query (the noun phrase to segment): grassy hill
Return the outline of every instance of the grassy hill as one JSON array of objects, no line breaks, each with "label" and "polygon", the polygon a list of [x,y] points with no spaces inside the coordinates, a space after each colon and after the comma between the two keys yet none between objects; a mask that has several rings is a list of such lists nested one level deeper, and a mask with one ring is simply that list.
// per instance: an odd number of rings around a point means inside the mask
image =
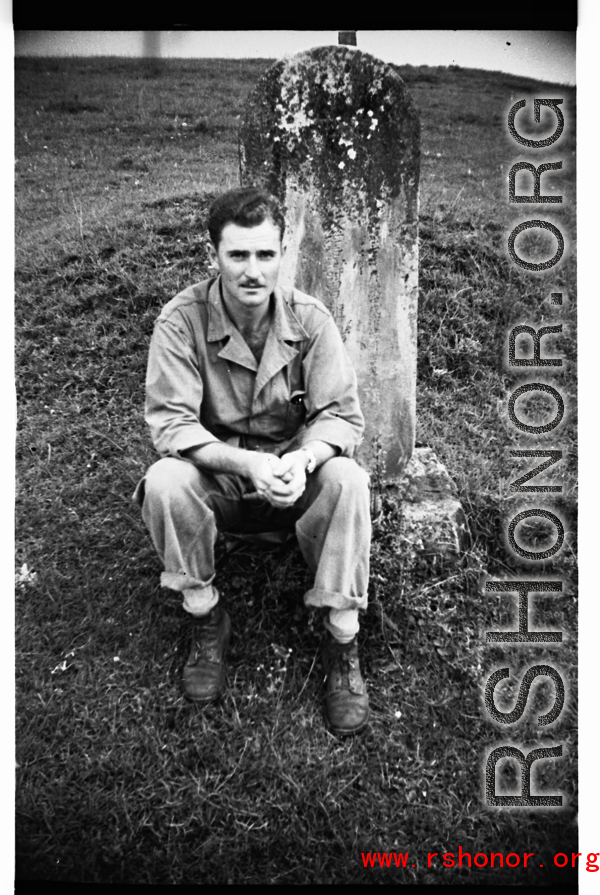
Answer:
[{"label": "grassy hill", "polygon": [[[422,119],[418,416],[418,440],[434,447],[457,483],[472,533],[472,546],[452,571],[425,558],[408,569],[399,535],[401,510],[390,499],[374,531],[371,607],[361,629],[362,652],[374,710],[369,732],[351,741],[335,740],[322,723],[321,620],[301,603],[308,578],[297,551],[223,557],[219,583],[235,621],[228,692],[221,702],[202,712],[184,702],[178,683],[189,630],[176,594],[158,588],[160,565],[130,494],[155,455],[142,417],[148,339],[160,307],[178,291],[207,274],[206,212],[213,194],[238,183],[237,129],[245,98],[269,60],[144,60],[20,59],[16,62],[16,295],[18,384],[17,605],[17,878],[116,883],[405,883],[564,884],[574,881],[573,872],[554,868],[553,854],[576,852],[575,334],[575,110],[573,89],[473,70],[400,66]],[[524,377],[504,366],[510,324],[543,325],[563,321],[564,333],[544,339],[544,354],[568,358],[551,376],[568,404],[565,421],[551,439],[525,437],[508,422],[507,396]],[[536,506],[558,507],[567,529],[565,547],[549,562],[519,564],[505,545],[506,521],[533,502],[508,490],[524,461],[511,465],[509,448],[562,448],[564,461],[544,475],[565,486],[560,496],[535,495]],[[514,673],[545,660],[558,664],[568,682],[566,707],[550,732],[535,727],[535,716],[553,701],[552,687],[535,692],[535,712],[513,730],[499,730],[484,711],[482,692],[490,671],[509,664]],[[541,763],[536,786],[566,795],[564,809],[496,810],[484,805],[483,760],[493,747],[509,741],[523,749],[563,743],[563,759]],[[531,626],[565,631],[561,647],[487,646],[484,632],[514,624],[515,611],[509,596],[484,594],[484,574],[564,578],[564,593],[536,598]],[[519,98],[564,97],[566,133],[545,155],[516,145],[506,130],[507,111]],[[565,258],[551,273],[527,273],[508,259],[506,236],[519,221],[550,214],[566,237]],[[553,206],[508,206],[507,172],[515,161],[560,161],[564,169],[543,176],[565,203]],[[527,869],[427,866],[427,853],[459,852],[535,852]],[[410,852],[407,868],[364,867],[361,852]],[[521,527],[521,539],[538,548],[554,538],[540,521]],[[539,397],[523,402],[522,416],[539,422],[549,410]],[[523,237],[522,251],[548,252],[546,243]],[[564,291],[562,311],[550,306],[550,291]],[[518,686],[503,691],[511,705]],[[507,768],[504,784],[517,787]]]}]

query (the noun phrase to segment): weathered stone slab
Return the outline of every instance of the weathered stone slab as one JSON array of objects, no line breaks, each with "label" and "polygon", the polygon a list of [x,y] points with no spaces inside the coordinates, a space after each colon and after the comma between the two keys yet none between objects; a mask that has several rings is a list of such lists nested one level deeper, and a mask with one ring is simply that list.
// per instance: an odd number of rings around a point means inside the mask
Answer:
[{"label": "weathered stone slab", "polygon": [[414,445],[416,378],[416,327],[418,276],[417,236],[419,160],[419,123],[415,106],[401,78],[390,66],[365,53],[346,46],[320,47],[277,62],[261,79],[248,100],[240,137],[241,183],[263,186],[280,198],[286,208],[285,256],[280,279],[282,286],[298,288],[323,300],[335,318],[357,372],[362,407],[368,424],[359,459],[379,475],[398,481],[407,465]]},{"label": "weathered stone slab", "polygon": [[430,447],[415,448],[402,480],[394,490],[401,502],[402,512],[402,524],[401,537],[410,553],[447,558],[457,557],[465,548],[469,535],[466,517],[458,497],[456,487],[445,467]]}]

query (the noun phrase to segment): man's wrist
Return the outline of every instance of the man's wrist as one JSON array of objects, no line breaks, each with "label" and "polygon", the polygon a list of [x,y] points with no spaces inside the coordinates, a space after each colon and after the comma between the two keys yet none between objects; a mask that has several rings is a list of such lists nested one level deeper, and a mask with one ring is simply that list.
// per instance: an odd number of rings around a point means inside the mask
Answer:
[{"label": "man's wrist", "polygon": [[229,445],[219,441],[213,441],[200,446],[195,446],[180,452],[182,456],[194,463],[197,467],[208,472],[227,473],[251,478],[256,468],[257,457],[261,456],[255,452]]}]

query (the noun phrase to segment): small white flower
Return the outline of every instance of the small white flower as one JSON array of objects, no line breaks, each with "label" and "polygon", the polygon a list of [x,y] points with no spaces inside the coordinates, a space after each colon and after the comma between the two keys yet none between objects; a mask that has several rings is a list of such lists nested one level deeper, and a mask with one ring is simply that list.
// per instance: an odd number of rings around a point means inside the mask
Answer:
[{"label": "small white flower", "polygon": [[369,117],[373,117],[373,113],[374,114],[372,110],[368,110],[367,114]]},{"label": "small white flower", "polygon": [[33,583],[37,577],[37,573],[29,570],[28,566],[25,562],[16,576],[16,583],[20,586],[27,584]]},{"label": "small white flower", "polygon": [[351,159],[355,159],[357,154],[355,149],[354,148],[350,148],[348,151],[348,155]]},{"label": "small white flower", "polygon": [[66,658],[65,660],[54,668],[54,669],[49,673],[54,674],[59,671],[66,671],[68,666],[67,665]]},{"label": "small white flower", "polygon": [[341,161],[338,166],[341,170],[342,169],[346,166],[345,165],[344,161]]},{"label": "small white flower", "polygon": [[395,718],[398,719],[402,717],[402,715],[401,711],[397,710],[395,713]]}]

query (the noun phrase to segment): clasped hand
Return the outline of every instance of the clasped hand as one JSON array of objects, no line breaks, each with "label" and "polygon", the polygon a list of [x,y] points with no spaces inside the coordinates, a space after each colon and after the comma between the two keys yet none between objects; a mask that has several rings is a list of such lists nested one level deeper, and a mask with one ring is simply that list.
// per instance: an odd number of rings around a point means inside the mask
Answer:
[{"label": "clasped hand", "polygon": [[306,454],[301,451],[294,451],[279,457],[273,454],[256,452],[253,456],[249,475],[257,492],[246,494],[245,499],[265,498],[272,506],[283,508],[292,506],[302,494],[306,485]]}]

